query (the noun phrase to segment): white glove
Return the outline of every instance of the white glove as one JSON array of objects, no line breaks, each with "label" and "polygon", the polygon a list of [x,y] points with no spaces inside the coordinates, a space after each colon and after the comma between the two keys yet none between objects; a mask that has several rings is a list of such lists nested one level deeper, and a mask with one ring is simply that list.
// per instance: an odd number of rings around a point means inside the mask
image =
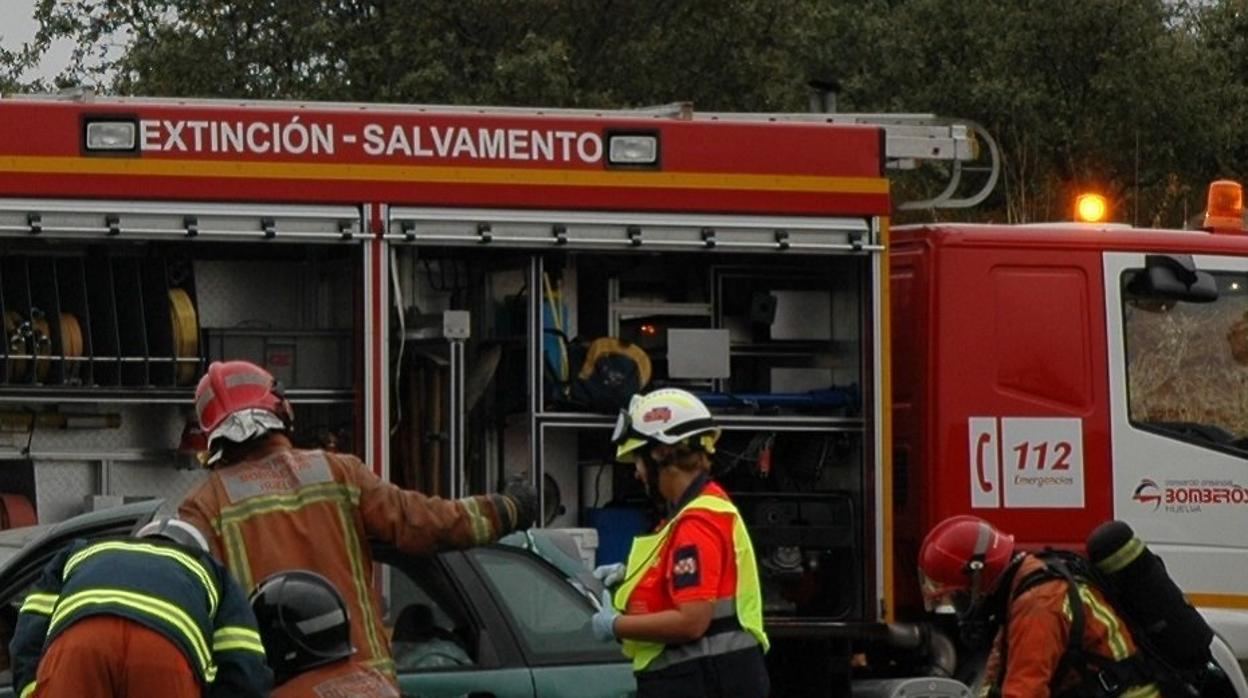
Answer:
[{"label": "white glove", "polygon": [[592,573],[594,577],[601,581],[604,587],[611,588],[616,586],[625,578],[626,567],[624,563],[611,563],[613,564],[602,565],[595,568]]},{"label": "white glove", "polygon": [[591,619],[591,629],[595,637],[600,641],[605,642],[618,639],[615,632],[614,624],[619,612],[614,609],[609,592],[604,591],[601,599],[602,603],[601,609],[594,614]]}]

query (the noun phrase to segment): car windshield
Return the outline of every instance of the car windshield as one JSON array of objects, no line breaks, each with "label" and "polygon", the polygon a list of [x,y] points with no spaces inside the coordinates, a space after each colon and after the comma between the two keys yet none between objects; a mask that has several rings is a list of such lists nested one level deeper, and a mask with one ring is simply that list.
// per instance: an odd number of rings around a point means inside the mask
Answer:
[{"label": "car windshield", "polygon": [[528,652],[549,662],[569,661],[577,657],[594,659],[598,661],[618,661],[622,659],[615,641],[604,642],[594,637],[590,628],[590,617],[595,609],[585,598],[582,591],[551,567],[521,563],[522,551],[510,551],[501,546],[472,549],[469,554],[478,564],[488,583],[496,592]]},{"label": "car windshield", "polygon": [[591,569],[577,543],[576,538],[569,530],[559,529],[530,529],[524,532],[515,532],[502,538],[499,543],[528,550],[552,565],[564,576],[569,584],[596,604],[603,590],[602,583],[590,574]]},{"label": "car windshield", "polygon": [[[1218,288],[1218,300],[1202,303],[1144,298],[1124,293],[1124,323],[1130,419],[1134,424],[1187,440],[1225,449],[1248,452],[1248,319],[1248,274],[1213,272]],[[1134,271],[1125,275],[1124,286],[1129,283]]]}]

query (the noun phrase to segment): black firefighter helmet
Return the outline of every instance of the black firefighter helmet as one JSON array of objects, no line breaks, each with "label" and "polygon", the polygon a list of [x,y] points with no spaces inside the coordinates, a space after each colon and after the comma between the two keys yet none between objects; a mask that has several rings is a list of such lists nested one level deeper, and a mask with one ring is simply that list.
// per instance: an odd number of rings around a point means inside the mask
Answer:
[{"label": "black firefighter helmet", "polygon": [[350,642],[350,623],[347,608],[339,592],[330,581],[318,574],[305,570],[291,570],[271,575],[263,580],[251,595],[250,604],[256,617],[269,664],[279,684],[306,670],[349,657],[355,651]]}]

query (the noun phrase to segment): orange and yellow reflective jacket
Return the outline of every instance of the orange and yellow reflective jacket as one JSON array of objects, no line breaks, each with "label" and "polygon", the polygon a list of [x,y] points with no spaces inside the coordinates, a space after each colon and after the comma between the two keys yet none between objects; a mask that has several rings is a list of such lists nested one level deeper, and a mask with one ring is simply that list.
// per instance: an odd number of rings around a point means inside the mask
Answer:
[{"label": "orange and yellow reflective jacket", "polygon": [[[1026,555],[1013,579],[1006,625],[999,631],[994,641],[979,697],[998,696],[1002,698],[1049,698],[1055,685],[1061,693],[1077,690],[1083,678],[1075,668],[1055,682],[1054,676],[1067,649],[1072,622],[1072,615],[1066,581],[1058,578],[1042,582],[1018,594],[1019,585],[1034,573],[1044,570],[1046,564],[1037,557]],[[1085,651],[1115,661],[1126,659],[1137,652],[1137,647],[1126,625],[1097,589],[1080,583],[1079,594],[1083,603],[1084,623],[1082,646]],[[1125,698],[1160,698],[1161,693],[1154,684],[1127,687],[1120,695]],[[1007,657],[1002,677],[1002,653]]]},{"label": "orange and yellow reflective jacket", "polygon": [[511,500],[496,494],[448,500],[405,490],[382,480],[354,456],[292,448],[285,435],[274,435],[244,460],[215,468],[210,477],[182,502],[178,515],[204,532],[211,547],[248,594],[268,575],[292,569],[309,569],[327,577],[344,597],[351,619],[351,641],[356,650],[351,661],[378,670],[393,680],[394,669],[374,579],[370,539],[386,540],[404,553],[417,554],[489,543],[509,532],[516,517]]}]

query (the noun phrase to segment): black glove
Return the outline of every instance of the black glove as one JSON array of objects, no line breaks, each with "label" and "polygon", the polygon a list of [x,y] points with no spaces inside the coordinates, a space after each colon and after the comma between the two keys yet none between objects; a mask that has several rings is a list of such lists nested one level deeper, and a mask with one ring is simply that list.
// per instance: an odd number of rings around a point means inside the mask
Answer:
[{"label": "black glove", "polygon": [[526,473],[512,476],[508,479],[503,490],[503,495],[512,501],[517,518],[512,522],[512,530],[524,530],[530,528],[537,522],[539,507],[538,493],[530,482]]}]

